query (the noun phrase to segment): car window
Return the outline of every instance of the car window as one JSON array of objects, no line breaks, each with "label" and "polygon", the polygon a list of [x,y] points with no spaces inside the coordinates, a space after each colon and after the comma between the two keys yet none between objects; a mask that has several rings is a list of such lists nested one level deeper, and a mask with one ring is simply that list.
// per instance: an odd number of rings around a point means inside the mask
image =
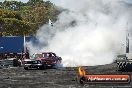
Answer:
[{"label": "car window", "polygon": [[43,54],[33,54],[31,57],[32,59],[41,58],[43,57]]},{"label": "car window", "polygon": [[46,58],[52,57],[54,55],[51,53],[43,53],[43,57]]},{"label": "car window", "polygon": [[44,58],[48,58],[50,56],[46,53],[44,53],[43,56]]}]

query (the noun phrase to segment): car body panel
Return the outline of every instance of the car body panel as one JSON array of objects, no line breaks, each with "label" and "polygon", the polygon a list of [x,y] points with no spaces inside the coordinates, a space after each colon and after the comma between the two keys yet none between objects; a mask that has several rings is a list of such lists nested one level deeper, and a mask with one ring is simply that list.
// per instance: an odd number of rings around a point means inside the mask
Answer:
[{"label": "car body panel", "polygon": [[30,59],[25,59],[24,62],[24,67],[29,68],[42,68],[40,67],[44,68],[49,67],[53,67],[57,65],[59,63],[61,63],[61,59],[62,61],[61,57],[56,56],[56,54],[51,52],[44,52],[40,53],[34,53],[31,57]]}]

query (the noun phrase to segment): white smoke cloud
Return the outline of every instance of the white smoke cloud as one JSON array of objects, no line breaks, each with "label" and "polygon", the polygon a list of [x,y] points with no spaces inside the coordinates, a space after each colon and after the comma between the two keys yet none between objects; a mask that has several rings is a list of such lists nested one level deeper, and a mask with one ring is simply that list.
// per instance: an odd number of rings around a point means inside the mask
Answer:
[{"label": "white smoke cloud", "polygon": [[131,25],[126,23],[128,23],[131,21],[130,16],[132,9],[131,11],[131,6],[129,6],[122,1],[120,0],[69,0],[58,0],[57,6],[58,5],[68,10],[64,11],[58,16],[58,20],[54,23],[54,27],[52,28],[47,25],[45,25],[39,29],[35,37],[37,37],[39,41],[39,45],[37,46],[33,46],[35,45],[31,43],[33,42],[28,43],[32,52],[37,51],[35,52],[42,51],[52,51],[56,53],[57,55],[61,56],[63,60],[62,62],[63,66],[78,66],[83,65],[87,66],[92,65],[98,65],[112,63],[118,53],[122,53],[125,52],[125,47],[122,45],[125,44],[126,29],[131,27]]}]

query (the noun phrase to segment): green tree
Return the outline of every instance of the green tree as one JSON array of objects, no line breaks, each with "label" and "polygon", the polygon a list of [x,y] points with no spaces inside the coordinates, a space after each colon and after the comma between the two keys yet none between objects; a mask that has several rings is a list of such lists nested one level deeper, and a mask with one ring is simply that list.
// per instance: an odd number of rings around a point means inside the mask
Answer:
[{"label": "green tree", "polygon": [[39,3],[43,3],[45,1],[41,0],[29,0],[28,3],[30,5],[34,5]]},{"label": "green tree", "polygon": [[[1,8],[0,11],[0,33],[1,31],[3,36],[10,35],[15,35],[15,36],[19,35],[23,35],[23,33],[26,33],[28,35],[32,35],[36,33],[36,32],[39,28],[41,26],[44,24],[48,23],[49,19],[53,20],[51,21],[56,21],[57,19],[58,14],[62,11],[59,10],[55,8],[57,7],[52,3],[50,1],[46,1],[46,2],[42,0],[30,0],[26,3],[14,1],[5,1],[2,3],[0,3]],[[12,10],[12,5],[16,7],[15,9],[13,8]]]},{"label": "green tree", "polygon": [[23,20],[22,19],[20,12],[7,10],[2,10],[1,8],[0,13],[0,17],[5,18],[14,18],[19,20]]},{"label": "green tree", "polygon": [[13,36],[11,35],[16,36],[23,35],[23,33],[29,34],[30,30],[30,26],[29,23],[15,19],[16,18],[1,18],[0,16],[0,25],[1,23],[0,27],[1,25],[0,30],[1,31],[3,32],[3,36]]}]

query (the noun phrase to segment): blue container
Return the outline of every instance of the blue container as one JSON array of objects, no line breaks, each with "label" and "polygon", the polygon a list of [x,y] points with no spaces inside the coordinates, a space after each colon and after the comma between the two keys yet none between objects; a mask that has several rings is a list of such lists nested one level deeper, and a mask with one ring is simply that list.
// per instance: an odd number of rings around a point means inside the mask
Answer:
[{"label": "blue container", "polygon": [[[22,53],[24,49],[24,37],[22,36],[7,36],[5,37],[0,37],[0,53]],[[30,41],[33,37],[26,37],[26,42]]]}]

